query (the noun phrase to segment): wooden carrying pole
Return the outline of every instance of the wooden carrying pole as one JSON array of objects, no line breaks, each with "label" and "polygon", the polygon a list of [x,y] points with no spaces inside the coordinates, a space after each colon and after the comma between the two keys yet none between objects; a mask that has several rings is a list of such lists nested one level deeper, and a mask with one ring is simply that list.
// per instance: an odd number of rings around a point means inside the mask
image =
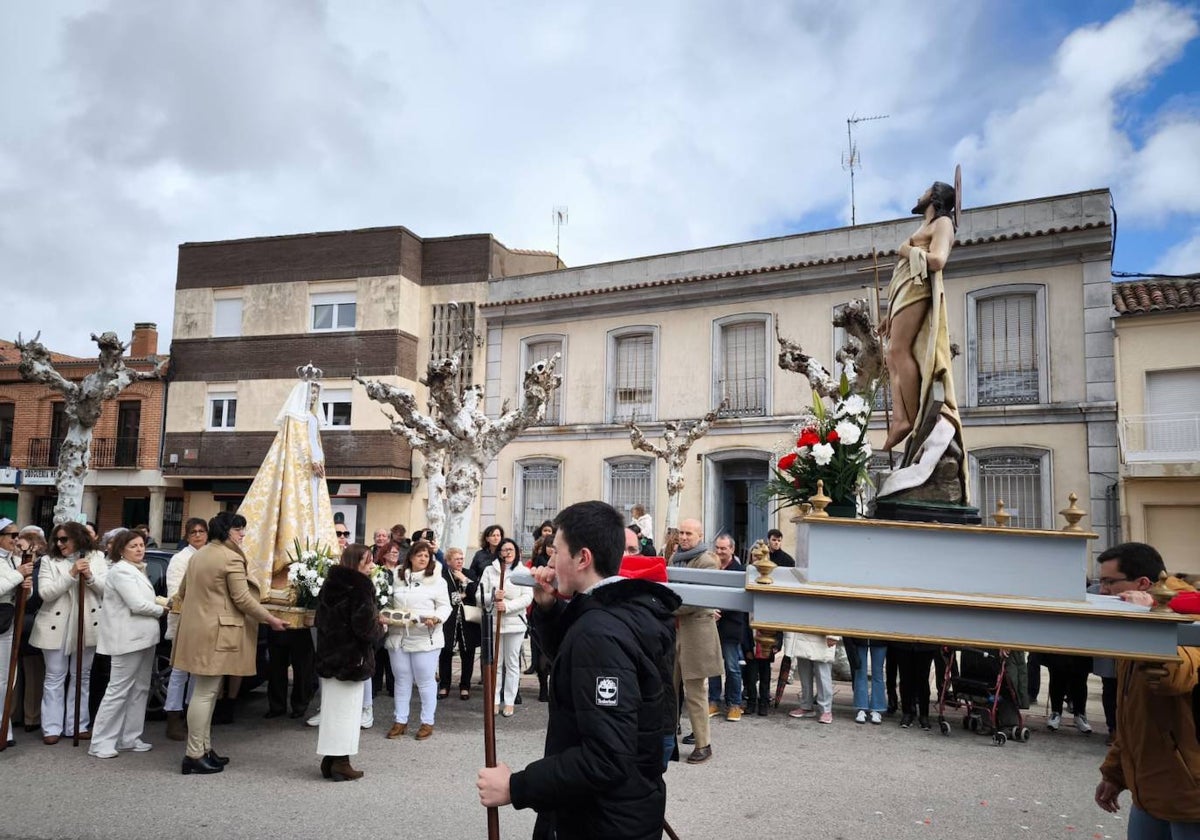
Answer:
[{"label": "wooden carrying pole", "polygon": [[[488,607],[485,595],[480,587],[481,606],[483,610],[481,625],[481,666],[483,679],[484,711],[485,767],[492,768],[497,766],[495,726],[496,657],[492,636],[493,628],[498,639],[500,614],[496,614],[497,622],[494,626],[491,621],[491,613],[495,611],[495,600],[493,595],[492,606]],[[487,807],[487,840],[499,840],[499,826],[498,807]]]},{"label": "wooden carrying pole", "polygon": [[80,731],[82,692],[82,678],[84,643],[84,631],[86,595],[86,588],[85,575],[81,572],[78,576],[78,599],[76,607],[76,618],[77,626],[75,658],[74,693],[75,701],[73,746],[78,747],[80,740]]},{"label": "wooden carrying pole", "polygon": [[5,700],[2,713],[0,717],[0,753],[7,748],[7,735],[11,717],[11,712],[14,700],[14,693],[22,636],[26,603],[26,592],[23,584],[18,588],[14,619],[12,645],[8,670],[6,678],[6,687]]}]

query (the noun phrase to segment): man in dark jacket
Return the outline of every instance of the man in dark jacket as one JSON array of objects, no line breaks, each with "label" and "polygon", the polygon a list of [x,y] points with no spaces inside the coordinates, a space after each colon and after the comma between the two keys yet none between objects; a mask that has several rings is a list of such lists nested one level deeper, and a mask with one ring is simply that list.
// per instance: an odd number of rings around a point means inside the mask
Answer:
[{"label": "man in dark jacket", "polygon": [[624,522],[619,512],[601,501],[577,503],[562,511],[556,521],[554,566],[532,570],[537,581],[535,619],[543,625],[546,650],[553,656],[549,718],[544,758],[515,773],[504,764],[480,770],[477,783],[483,806],[511,805],[539,812],[533,837],[566,840],[577,838],[660,838],[663,830],[666,794],[663,755],[664,737],[674,731],[674,702],[671,684],[675,646],[673,613],[681,599],[659,583],[618,577],[624,546]]},{"label": "man in dark jacket", "polygon": [[[709,677],[709,717],[719,715],[724,700],[726,721],[740,721],[744,710],[742,673],[743,657],[747,624],[747,614],[740,611],[720,610],[717,627],[724,664],[724,685],[721,676]],[[713,543],[714,550],[723,571],[745,574],[745,567],[735,555],[735,542],[729,534],[720,534]]]}]

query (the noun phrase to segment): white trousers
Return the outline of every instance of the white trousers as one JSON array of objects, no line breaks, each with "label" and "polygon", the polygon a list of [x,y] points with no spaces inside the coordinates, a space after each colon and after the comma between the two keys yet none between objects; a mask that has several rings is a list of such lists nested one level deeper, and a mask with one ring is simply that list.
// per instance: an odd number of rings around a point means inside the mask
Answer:
[{"label": "white trousers", "polygon": [[[42,731],[45,736],[74,735],[75,693],[74,686],[68,693],[66,686],[68,673],[74,681],[76,657],[73,650],[69,655],[58,650],[43,650],[46,668],[41,711],[42,717]],[[88,702],[90,684],[90,673],[96,647],[85,647],[82,663],[80,728],[84,733],[90,729]]]},{"label": "white trousers", "polygon": [[795,663],[800,682],[800,704],[802,708],[809,709],[813,708],[815,686],[815,703],[821,712],[830,712],[832,707],[833,688],[832,683],[832,662],[815,662],[805,659],[798,659]]},{"label": "white trousers", "polygon": [[[437,667],[441,649],[419,652],[407,652],[400,649],[389,650],[389,657],[395,679],[394,694],[394,722],[407,724],[409,716],[412,690],[415,682],[420,697],[421,707],[421,723],[432,726],[435,721],[437,701]],[[368,689],[371,683],[367,680]]]},{"label": "white trousers", "polygon": [[97,711],[89,752],[95,754],[107,754],[119,749],[130,749],[140,739],[144,726],[155,648],[151,646],[140,650],[111,656],[111,673],[104,697]]},{"label": "white trousers", "polygon": [[524,631],[501,633],[495,703],[507,706],[513,705],[519,689],[520,673],[520,659],[524,638]]},{"label": "white trousers", "polygon": [[163,711],[182,711],[185,703],[190,703],[195,686],[195,681],[189,673],[178,668],[172,668]]},{"label": "white trousers", "polygon": [[[7,690],[10,677],[9,666],[14,638],[14,628],[10,627],[8,631],[0,635],[0,716],[2,716],[7,698]],[[0,734],[6,740],[12,740],[12,725],[10,720],[8,731]]]}]

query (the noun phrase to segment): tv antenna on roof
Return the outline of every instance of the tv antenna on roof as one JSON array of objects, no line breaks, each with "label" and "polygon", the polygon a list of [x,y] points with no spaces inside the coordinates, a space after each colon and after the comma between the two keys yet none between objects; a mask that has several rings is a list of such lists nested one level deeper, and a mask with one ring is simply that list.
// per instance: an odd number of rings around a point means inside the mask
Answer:
[{"label": "tv antenna on roof", "polygon": [[848,150],[842,156],[842,167],[849,171],[850,176],[851,196],[852,226],[856,225],[856,213],[854,175],[855,169],[861,168],[861,161],[852,136],[852,129],[854,125],[861,122],[887,119],[890,115],[877,115],[865,117],[852,116],[846,120],[847,124]]},{"label": "tv antenna on roof", "polygon": [[561,226],[568,224],[568,207],[564,205],[558,205],[553,208],[553,220],[556,230],[556,246],[555,255],[559,257],[560,251],[560,246]]}]

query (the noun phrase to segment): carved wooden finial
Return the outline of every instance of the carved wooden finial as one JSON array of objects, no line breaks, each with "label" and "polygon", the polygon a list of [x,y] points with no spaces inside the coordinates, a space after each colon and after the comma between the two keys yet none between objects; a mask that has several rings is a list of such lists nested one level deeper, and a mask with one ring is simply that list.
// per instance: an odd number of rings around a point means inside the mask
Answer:
[{"label": "carved wooden finial", "polygon": [[1072,491],[1068,497],[1069,506],[1058,513],[1063,516],[1067,523],[1062,529],[1063,531],[1074,532],[1082,532],[1083,529],[1078,522],[1087,515],[1085,511],[1075,505],[1079,497]]},{"label": "carved wooden finial", "polygon": [[1153,598],[1154,604],[1151,608],[1151,612],[1171,612],[1169,605],[1170,602],[1178,593],[1167,584],[1168,572],[1162,571],[1156,583],[1147,590],[1148,594]]},{"label": "carved wooden finial", "polygon": [[996,510],[991,517],[996,527],[1006,527],[1011,519],[1011,515],[1005,510],[1005,504],[1003,500],[997,500]]},{"label": "carved wooden finial", "polygon": [[813,507],[813,511],[808,516],[820,518],[829,516],[825,509],[833,500],[824,494],[824,484],[823,480],[818,480],[816,493],[811,496],[809,500]]}]

